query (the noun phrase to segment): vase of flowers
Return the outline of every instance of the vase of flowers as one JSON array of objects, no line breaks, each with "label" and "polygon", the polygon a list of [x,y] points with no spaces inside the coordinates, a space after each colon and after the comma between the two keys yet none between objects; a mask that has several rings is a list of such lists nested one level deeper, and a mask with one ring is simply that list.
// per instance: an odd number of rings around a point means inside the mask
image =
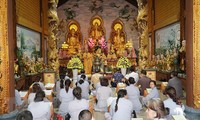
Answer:
[{"label": "vase of flowers", "polygon": [[125,77],[126,73],[126,69],[130,67],[131,67],[131,63],[129,59],[126,57],[121,57],[118,61],[116,66],[117,68],[121,68],[121,72]]},{"label": "vase of flowers", "polygon": [[70,59],[67,65],[67,68],[70,69],[72,69],[74,83],[76,83],[78,76],[78,69],[83,69],[83,64],[80,59],[76,56],[74,57],[72,57],[71,60]]}]

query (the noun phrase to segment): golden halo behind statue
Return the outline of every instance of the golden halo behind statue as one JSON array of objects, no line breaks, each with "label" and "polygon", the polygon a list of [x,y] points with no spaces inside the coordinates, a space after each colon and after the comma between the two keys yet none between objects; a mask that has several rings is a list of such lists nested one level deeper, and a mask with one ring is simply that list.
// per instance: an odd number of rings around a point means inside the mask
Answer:
[{"label": "golden halo behind statue", "polygon": [[120,29],[121,30],[122,29],[122,25],[118,23],[114,25],[114,28],[115,30]]},{"label": "golden halo behind statue", "polygon": [[98,19],[94,19],[92,23],[93,23],[94,26],[96,22],[97,23],[99,27],[101,23],[102,22]]},{"label": "golden halo behind statue", "polygon": [[77,25],[73,24],[71,25],[70,26],[70,30],[74,29],[76,32],[78,28]]}]

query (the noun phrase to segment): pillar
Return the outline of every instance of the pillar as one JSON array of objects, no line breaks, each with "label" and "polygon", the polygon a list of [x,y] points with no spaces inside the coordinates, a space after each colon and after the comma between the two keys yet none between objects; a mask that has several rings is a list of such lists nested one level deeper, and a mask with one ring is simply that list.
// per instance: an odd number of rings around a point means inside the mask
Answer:
[{"label": "pillar", "polygon": [[15,106],[14,91],[14,56],[14,43],[13,24],[13,7],[12,0],[0,0],[0,114],[8,113],[9,112],[13,110],[14,110]]}]

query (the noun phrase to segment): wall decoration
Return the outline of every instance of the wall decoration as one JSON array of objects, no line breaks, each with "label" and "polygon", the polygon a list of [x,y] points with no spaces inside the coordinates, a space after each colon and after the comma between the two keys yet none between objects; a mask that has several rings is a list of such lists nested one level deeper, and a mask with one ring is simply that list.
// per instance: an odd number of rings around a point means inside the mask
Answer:
[{"label": "wall decoration", "polygon": [[27,28],[23,27],[19,25],[17,25],[17,35],[16,33],[17,41],[17,45],[18,51],[19,49],[22,53],[24,57],[27,57],[32,60],[37,60],[37,58],[41,57],[41,37],[40,33],[33,31]]},{"label": "wall decoration", "polygon": [[43,75],[44,79],[44,83],[45,85],[49,83],[55,83],[56,73],[54,72],[44,72]]},{"label": "wall decoration", "polygon": [[177,22],[175,23],[160,29],[155,32],[155,54],[165,54],[166,50],[170,50],[172,53],[171,49],[172,50],[175,48],[179,48],[180,46],[180,22]]}]

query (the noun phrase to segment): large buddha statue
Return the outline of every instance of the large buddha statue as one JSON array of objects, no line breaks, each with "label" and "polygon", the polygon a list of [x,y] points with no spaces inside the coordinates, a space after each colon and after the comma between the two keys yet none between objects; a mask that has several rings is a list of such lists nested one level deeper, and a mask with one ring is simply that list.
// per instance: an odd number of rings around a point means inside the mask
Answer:
[{"label": "large buddha statue", "polygon": [[69,26],[68,34],[67,37],[66,42],[68,45],[68,52],[66,52],[70,55],[74,55],[72,54],[78,53],[81,48],[81,43],[80,45],[81,41],[80,43],[81,39],[81,35],[78,28],[78,23],[74,22],[72,22]]},{"label": "large buddha statue", "polygon": [[93,39],[95,44],[97,44],[98,40],[99,39],[103,36],[105,36],[105,31],[103,25],[103,21],[101,17],[97,15],[98,16],[94,16],[91,20],[90,25],[91,23],[91,28],[89,30],[89,37]]},{"label": "large buddha statue", "polygon": [[122,21],[118,19],[119,20],[115,20],[113,23],[112,27],[111,38],[110,36],[111,41],[110,41],[113,46],[114,46],[116,53],[116,54],[119,58],[122,54],[123,55],[125,48],[126,41],[126,37],[125,33],[123,29],[123,25]]}]

